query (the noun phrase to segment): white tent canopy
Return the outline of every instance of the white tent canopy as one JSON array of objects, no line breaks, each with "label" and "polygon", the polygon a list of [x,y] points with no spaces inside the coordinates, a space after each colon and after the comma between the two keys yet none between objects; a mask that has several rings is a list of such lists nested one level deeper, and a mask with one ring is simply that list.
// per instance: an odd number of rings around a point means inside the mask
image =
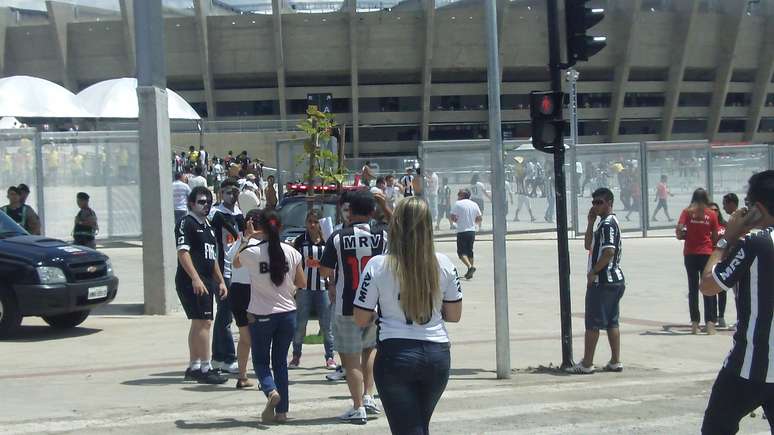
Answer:
[{"label": "white tent canopy", "polygon": [[[137,119],[139,112],[137,90],[137,80],[133,78],[120,78],[99,82],[81,91],[76,97],[79,103],[97,118],[122,118]],[[186,119],[197,120],[201,119],[197,113],[184,99],[174,92],[167,88],[169,119]]]},{"label": "white tent canopy", "polygon": [[63,87],[47,80],[28,76],[13,76],[0,79],[0,117],[8,116],[13,117],[69,118],[88,118],[93,117],[77,100],[75,95]]},{"label": "white tent canopy", "polygon": [[11,129],[22,128],[22,123],[17,119],[13,117],[4,117],[0,118],[0,129]]}]

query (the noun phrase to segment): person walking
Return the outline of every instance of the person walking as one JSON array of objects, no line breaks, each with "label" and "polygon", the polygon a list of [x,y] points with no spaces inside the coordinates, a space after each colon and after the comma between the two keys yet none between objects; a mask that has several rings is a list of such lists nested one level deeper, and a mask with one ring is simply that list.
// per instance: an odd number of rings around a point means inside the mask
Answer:
[{"label": "person walking", "polygon": [[212,370],[210,359],[210,334],[213,316],[213,294],[223,299],[227,297],[228,291],[218,264],[215,235],[207,219],[212,203],[212,193],[205,187],[195,187],[188,198],[189,213],[177,223],[176,228],[178,265],[175,279],[177,293],[182,306],[191,324],[188,337],[190,364],[185,373],[185,380],[194,380],[200,383],[213,384],[223,384],[228,380]]},{"label": "person walking", "polygon": [[485,200],[486,197],[491,202],[492,199],[490,194],[486,190],[484,183],[480,181],[480,177],[478,174],[474,174],[471,179],[470,184],[470,189],[471,195],[470,200],[477,204],[482,214],[484,210]]},{"label": "person walking", "polygon": [[413,183],[415,175],[414,174],[414,168],[410,167],[406,169],[406,174],[401,177],[400,183],[404,197],[410,197],[415,195],[414,187],[414,183]]},{"label": "person walking", "polygon": [[[737,434],[741,419],[761,405],[769,421],[770,429],[774,433],[774,372],[771,368],[774,361],[774,328],[771,323],[774,316],[774,171],[768,170],[752,176],[748,183],[747,199],[750,206],[737,210],[729,221],[724,236],[718,240],[703,271],[700,289],[704,295],[710,297],[738,286],[737,295],[739,314],[737,329],[733,338],[733,346],[715,380],[704,416],[701,433],[705,435]],[[762,230],[750,233],[755,228]]]},{"label": "person walking", "polygon": [[388,254],[375,256],[365,266],[353,304],[355,322],[361,327],[367,327],[378,320],[378,349],[374,365],[374,377],[392,434],[429,434],[429,425],[434,410],[448,382],[450,370],[450,340],[444,322],[459,322],[462,312],[462,290],[456,268],[447,256],[435,252],[433,240],[433,220],[427,203],[418,198],[411,198],[401,203],[395,211],[389,232],[390,250]]},{"label": "person walking", "polygon": [[[724,291],[717,295],[717,322],[716,326],[719,328],[728,328],[724,316],[727,304],[727,295]],[[717,203],[711,202],[708,207],[716,214],[719,226],[718,231],[718,239],[724,236],[727,225],[727,223],[721,212],[720,207]]]},{"label": "person walking", "polygon": [[96,213],[89,207],[89,195],[83,191],[76,194],[76,200],[79,210],[74,219],[74,224],[73,233],[74,244],[96,249],[95,237],[99,229]]},{"label": "person walking", "polygon": [[355,424],[367,424],[367,414],[377,415],[381,412],[373,396],[374,383],[373,378],[373,365],[376,342],[376,326],[372,324],[364,328],[358,327],[353,318],[353,302],[363,268],[370,259],[385,252],[387,245],[388,236],[381,226],[371,227],[369,222],[377,205],[370,191],[354,191],[348,193],[349,211],[348,224],[333,233],[327,240],[321,261],[321,274],[336,286],[328,287],[332,302],[335,306],[335,315],[333,319],[334,348],[339,354],[342,361],[353,405],[337,418]]},{"label": "person walking", "polygon": [[[592,193],[592,205],[588,214],[588,222],[584,238],[585,249],[589,251],[586,295],[585,300],[585,323],[584,356],[582,360],[566,370],[573,374],[590,374],[595,372],[593,363],[595,351],[601,328],[606,330],[611,352],[611,360],[604,366],[604,371],[621,372],[623,368],[620,358],[619,304],[625,290],[625,280],[620,266],[621,256],[621,233],[617,218],[613,211],[614,195],[608,188],[599,188]],[[593,228],[599,217],[599,226]]]},{"label": "person walking", "polygon": [[667,199],[671,196],[674,196],[669,189],[667,182],[668,179],[666,175],[661,175],[660,180],[656,188],[656,199],[657,205],[652,217],[651,221],[657,221],[656,217],[659,211],[663,210],[669,222],[673,221],[669,214]]},{"label": "person walking", "polygon": [[[227,286],[230,286],[232,274],[232,266],[226,259],[227,253],[236,242],[245,228],[245,218],[237,203],[239,192],[237,183],[230,179],[223,182],[219,194],[223,200],[213,208],[209,216],[215,236],[218,253],[218,264]],[[233,314],[229,304],[231,300],[227,299],[217,300],[217,310],[213,325],[212,354],[214,369],[234,374],[239,372],[237,360],[237,356],[231,329]]]},{"label": "person walking", "polygon": [[296,330],[293,340],[293,353],[289,368],[299,368],[302,352],[303,342],[311,309],[313,305],[319,318],[319,326],[323,337],[325,365],[326,369],[335,370],[337,366],[333,357],[333,336],[330,326],[330,301],[327,289],[327,281],[320,273],[320,263],[325,245],[319,222],[321,215],[319,210],[313,209],[308,212],[305,221],[306,231],[293,241],[293,246],[302,256],[302,267],[306,273],[306,287],[298,289],[296,294],[297,312]]},{"label": "person walking", "polygon": [[[295,289],[306,287],[306,278],[303,272],[301,255],[291,246],[280,241],[281,220],[274,210],[262,210],[256,218],[247,221],[240,249],[234,260],[234,266],[247,268],[250,276],[251,290],[248,317],[251,321],[250,332],[252,343],[252,356],[254,369],[262,390],[268,399],[261,416],[263,423],[286,422],[289,408],[289,399],[287,355],[295,330],[296,316]],[[252,237],[261,240],[256,246],[248,247],[248,242]]]},{"label": "person walking", "polygon": [[457,253],[459,258],[467,268],[465,276],[468,280],[472,278],[476,270],[474,263],[474,245],[477,227],[479,229],[482,221],[482,214],[477,204],[470,199],[471,193],[469,189],[465,188],[458,191],[458,199],[451,211],[451,221],[456,224],[456,235]]},{"label": "person walking", "polygon": [[[675,231],[678,240],[684,240],[684,261],[688,282],[689,307],[691,322],[691,333],[696,335],[699,331],[700,316],[699,307],[699,280],[711,253],[715,242],[718,238],[719,225],[717,216],[709,207],[709,197],[705,189],[699,188],[694,191],[689,207],[683,210],[678,221]],[[706,330],[707,334],[712,335],[716,333],[717,309],[717,297],[704,296],[704,313]]]},{"label": "person walking", "polygon": [[277,192],[275,186],[275,179],[273,175],[269,175],[266,180],[267,181],[267,185],[265,189],[265,195],[266,207],[271,209],[276,208],[278,201]]},{"label": "person walking", "polygon": [[[233,265],[235,257],[239,253],[244,237],[242,233],[227,253],[227,263],[231,265],[231,277],[228,296],[228,303],[239,331],[239,338],[236,349],[236,354],[238,370],[238,375],[236,385],[237,389],[251,388],[255,384],[247,378],[247,364],[251,349],[251,337],[247,311],[250,301],[251,292],[249,271],[245,267],[237,268]],[[257,208],[246,213],[245,220],[256,219],[260,212]],[[261,243],[256,238],[252,238],[247,241],[247,247],[251,247]]]},{"label": "person walking", "polygon": [[182,171],[175,174],[175,179],[172,185],[172,192],[174,207],[174,215],[176,224],[188,213],[188,197],[191,192],[191,187],[187,184],[187,180],[185,180],[185,175]]},{"label": "person walking", "polygon": [[450,230],[452,229],[451,214],[451,189],[449,185],[447,177],[442,177],[441,186],[439,190],[438,212],[435,229],[439,231],[441,222],[444,218],[448,218]]}]

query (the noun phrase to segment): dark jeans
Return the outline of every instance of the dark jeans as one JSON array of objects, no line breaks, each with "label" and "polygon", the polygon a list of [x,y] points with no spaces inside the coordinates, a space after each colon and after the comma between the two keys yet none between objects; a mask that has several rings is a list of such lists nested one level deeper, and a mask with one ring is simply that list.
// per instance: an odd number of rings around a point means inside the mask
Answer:
[{"label": "dark jeans", "polygon": [[718,318],[724,318],[724,314],[726,309],[727,301],[727,292],[723,291],[722,291],[717,295],[718,301]]},{"label": "dark jeans", "polygon": [[429,435],[429,424],[433,411],[447,384],[450,371],[450,345],[446,343],[436,343],[425,341],[402,339],[390,339],[379,342],[374,365],[374,378],[392,433],[403,435]]},{"label": "dark jeans", "polygon": [[288,413],[289,402],[287,355],[294,335],[296,324],[296,310],[264,316],[248,315],[256,320],[250,324],[252,357],[254,370],[260,383],[261,389],[267,397],[271,391],[276,390],[280,395],[281,399],[276,408],[277,413]]},{"label": "dark jeans", "polygon": [[[705,266],[710,256],[708,255],[687,254],[684,258],[684,262],[688,280],[689,294],[689,306],[691,322],[700,322],[699,299],[699,282]],[[705,322],[717,322],[717,296],[703,296],[704,302],[704,310]]]},{"label": "dark jeans", "polygon": [[772,433],[774,433],[774,427],[772,423],[774,416],[774,384],[755,382],[744,379],[724,368],[719,373],[714,384],[705,414],[701,434],[706,435],[720,435],[737,434],[740,420],[761,405],[769,421]]},{"label": "dark jeans", "polygon": [[333,338],[330,317],[330,300],[327,290],[318,290],[298,289],[296,296],[297,312],[297,320],[296,331],[293,340],[293,356],[301,357],[304,337],[312,306],[314,306],[319,320],[320,329],[324,338],[324,348],[326,360],[333,357]]},{"label": "dark jeans", "polygon": [[221,300],[219,295],[215,294],[215,299],[217,303],[217,311],[213,322],[212,343],[212,360],[229,364],[236,362],[236,354],[233,337],[231,329],[231,324],[233,320],[233,315],[228,298]]}]

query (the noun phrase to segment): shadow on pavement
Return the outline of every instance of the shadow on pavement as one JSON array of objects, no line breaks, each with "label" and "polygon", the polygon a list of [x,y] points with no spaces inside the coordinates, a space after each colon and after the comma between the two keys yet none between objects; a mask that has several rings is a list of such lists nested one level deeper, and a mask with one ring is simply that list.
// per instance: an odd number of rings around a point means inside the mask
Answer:
[{"label": "shadow on pavement", "polygon": [[11,342],[37,342],[60,339],[81,337],[91,335],[102,331],[102,329],[79,327],[67,329],[59,329],[47,326],[39,325],[34,325],[26,326],[22,325],[15,331],[13,335],[0,341]]},{"label": "shadow on pavement", "polygon": [[494,370],[488,370],[473,368],[452,368],[450,371],[450,377],[454,377],[456,379],[483,379],[477,375],[485,374],[493,374],[497,372]]},{"label": "shadow on pavement", "polygon": [[144,314],[144,304],[140,303],[113,303],[115,304],[102,305],[92,310],[92,315],[99,316],[122,315],[140,315]]},{"label": "shadow on pavement", "polygon": [[167,377],[147,378],[132,380],[125,381],[121,383],[122,385],[137,386],[162,386],[178,384],[182,384],[184,383],[182,374],[181,376],[175,377]]},{"label": "shadow on pavement", "polygon": [[190,423],[183,420],[179,420],[175,421],[175,424],[178,429],[189,430],[224,430],[228,429],[241,428],[241,427],[265,430],[269,429],[269,427],[260,424],[255,421],[239,420],[231,418],[224,418],[217,421],[204,423],[205,422],[194,422]]}]

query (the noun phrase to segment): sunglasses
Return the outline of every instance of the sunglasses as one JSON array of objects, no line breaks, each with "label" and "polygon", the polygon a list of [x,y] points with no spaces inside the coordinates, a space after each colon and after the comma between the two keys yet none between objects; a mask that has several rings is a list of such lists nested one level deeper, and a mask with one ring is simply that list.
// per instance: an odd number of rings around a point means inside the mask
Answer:
[{"label": "sunglasses", "polygon": [[605,202],[602,200],[593,200],[592,203],[592,205],[601,205]]},{"label": "sunglasses", "polygon": [[196,203],[200,205],[206,205],[211,204],[212,201],[204,199],[200,200],[197,200]]}]

